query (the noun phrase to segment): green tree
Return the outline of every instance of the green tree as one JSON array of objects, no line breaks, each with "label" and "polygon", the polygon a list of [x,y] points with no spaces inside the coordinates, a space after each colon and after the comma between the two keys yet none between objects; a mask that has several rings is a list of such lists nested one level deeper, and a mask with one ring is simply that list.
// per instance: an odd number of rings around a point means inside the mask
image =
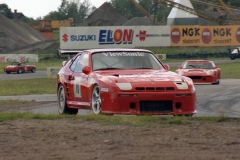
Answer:
[{"label": "green tree", "polygon": [[228,4],[233,6],[240,7],[240,1],[238,0],[228,0],[226,1],[224,0],[224,3]]},{"label": "green tree", "polygon": [[44,17],[44,20],[65,20],[69,18],[73,18],[74,20],[74,24],[83,22],[85,18],[93,12],[96,8],[97,7],[92,6],[89,0],[85,0],[82,2],[79,0],[62,0],[62,2],[60,6],[57,11],[50,12],[49,14]]},{"label": "green tree", "polygon": [[96,7],[95,6],[91,6],[93,5],[88,1],[90,0],[84,0],[83,3],[79,3],[78,6],[78,13],[76,17],[75,16],[76,22],[76,23],[80,23],[84,21],[90,14],[96,10]]},{"label": "green tree", "polygon": [[130,19],[134,17],[141,17],[145,15],[130,1],[132,0],[111,0],[111,3],[116,10],[122,15],[124,16],[128,19]]},{"label": "green tree", "polygon": [[[53,11],[51,12],[43,18],[45,19],[43,20],[61,20],[61,16],[60,12],[56,11]],[[40,17],[36,20],[41,20],[41,17]]]},{"label": "green tree", "polygon": [[14,15],[11,10],[8,6],[7,4],[0,4],[0,13],[1,13],[7,17],[7,18],[12,19],[14,18]]}]

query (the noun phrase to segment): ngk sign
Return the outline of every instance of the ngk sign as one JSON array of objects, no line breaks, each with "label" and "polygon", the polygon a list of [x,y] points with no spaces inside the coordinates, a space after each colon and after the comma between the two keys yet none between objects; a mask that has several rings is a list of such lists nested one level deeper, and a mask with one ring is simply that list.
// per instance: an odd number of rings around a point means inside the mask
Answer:
[{"label": "ngk sign", "polygon": [[170,32],[171,38],[171,46],[238,46],[240,42],[240,27],[238,26],[171,26]]}]

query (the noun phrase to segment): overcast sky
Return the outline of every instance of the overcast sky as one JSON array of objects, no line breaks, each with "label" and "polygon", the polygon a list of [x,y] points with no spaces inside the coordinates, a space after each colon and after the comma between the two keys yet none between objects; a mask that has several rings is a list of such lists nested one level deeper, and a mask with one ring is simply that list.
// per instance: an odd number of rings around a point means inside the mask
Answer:
[{"label": "overcast sky", "polygon": [[[34,18],[35,19],[39,17],[43,17],[52,11],[57,11],[61,4],[62,0],[0,0],[0,4],[4,3],[7,4],[10,9],[11,9],[13,13],[15,9],[19,12],[23,13],[26,17]],[[98,8],[100,6],[105,2],[109,2],[111,0],[89,0],[89,2],[93,5]],[[82,2],[83,2],[83,0],[79,0]]]}]

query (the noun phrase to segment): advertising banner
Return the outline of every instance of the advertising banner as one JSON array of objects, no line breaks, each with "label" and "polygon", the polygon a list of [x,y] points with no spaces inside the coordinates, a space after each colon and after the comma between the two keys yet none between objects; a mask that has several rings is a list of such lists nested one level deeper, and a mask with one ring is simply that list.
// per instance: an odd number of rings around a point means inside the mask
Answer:
[{"label": "advertising banner", "polygon": [[160,60],[166,60],[166,54],[155,54],[158,58]]},{"label": "advertising banner", "polygon": [[47,78],[57,78],[58,72],[60,71],[61,67],[47,67]]},{"label": "advertising banner", "polygon": [[0,62],[15,62],[13,61],[18,62],[38,62],[38,54],[0,54]]},{"label": "advertising banner", "polygon": [[170,46],[170,26],[103,26],[99,27],[60,27],[60,49],[86,49],[107,48],[126,48],[149,47]]},{"label": "advertising banner", "polygon": [[171,40],[171,46],[239,46],[240,44],[240,26],[236,25],[228,25],[224,26],[171,26],[171,32],[170,30]]}]

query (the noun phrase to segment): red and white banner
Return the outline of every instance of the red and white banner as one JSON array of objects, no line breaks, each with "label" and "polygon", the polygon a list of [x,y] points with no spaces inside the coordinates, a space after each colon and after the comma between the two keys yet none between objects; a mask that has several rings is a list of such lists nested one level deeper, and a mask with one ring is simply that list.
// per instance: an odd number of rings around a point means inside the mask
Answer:
[{"label": "red and white banner", "polygon": [[38,62],[38,54],[0,54],[0,63],[11,62],[15,61],[16,62]]},{"label": "red and white banner", "polygon": [[60,49],[80,49],[113,48],[126,48],[149,47],[170,46],[170,26],[106,26],[102,27],[60,27]]}]

